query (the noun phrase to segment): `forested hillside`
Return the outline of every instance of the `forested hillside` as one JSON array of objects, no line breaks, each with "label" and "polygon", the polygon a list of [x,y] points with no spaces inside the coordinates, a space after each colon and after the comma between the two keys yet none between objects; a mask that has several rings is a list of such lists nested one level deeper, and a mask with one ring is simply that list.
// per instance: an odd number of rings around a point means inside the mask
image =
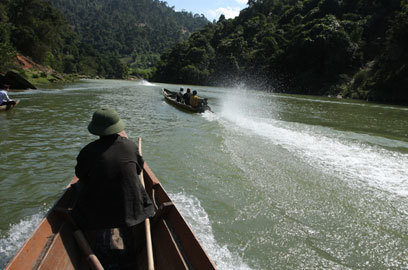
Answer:
[{"label": "forested hillside", "polygon": [[17,52],[30,57],[39,64],[50,67],[60,72],[102,77],[107,78],[126,78],[128,74],[128,65],[138,68],[152,67],[157,61],[162,52],[179,42],[187,39],[192,32],[202,28],[209,22],[204,16],[185,12],[176,12],[173,7],[168,7],[167,3],[156,0],[56,0],[52,2],[44,0],[1,0],[0,5],[0,72],[4,72],[14,67]]},{"label": "forested hillside", "polygon": [[[82,42],[78,36],[69,26],[63,15],[48,2],[41,0],[2,0],[0,3],[0,72],[5,72],[11,69],[16,68],[15,63],[17,53],[30,57],[37,63],[60,72],[82,74],[92,76],[100,76],[108,78],[122,78],[127,77],[127,67],[120,62],[117,56],[111,53],[103,54],[98,52],[86,43]],[[24,71],[20,71],[25,77]],[[36,73],[31,76],[38,76]]]},{"label": "forested hillside", "polygon": [[173,7],[169,7],[166,2],[155,0],[100,0],[96,1],[88,0],[52,0],[54,6],[63,12],[73,28],[79,35],[84,43],[88,44],[100,53],[114,53],[119,56],[124,57],[128,57],[127,62],[134,67],[138,67],[145,68],[154,66],[157,62],[161,53],[170,48],[179,42],[185,40],[194,32],[201,29],[209,22],[203,15],[194,14],[187,12],[176,12]]},{"label": "forested hillside", "polygon": [[226,20],[222,15],[215,25],[207,25],[205,29],[191,36],[188,41],[179,43],[176,47],[163,55],[159,64],[154,79],[163,82],[219,85],[242,81],[252,86],[282,92],[324,95],[341,95],[348,97],[390,102],[408,103],[408,13],[407,0],[277,0],[248,0],[248,8],[242,10],[238,18]]}]

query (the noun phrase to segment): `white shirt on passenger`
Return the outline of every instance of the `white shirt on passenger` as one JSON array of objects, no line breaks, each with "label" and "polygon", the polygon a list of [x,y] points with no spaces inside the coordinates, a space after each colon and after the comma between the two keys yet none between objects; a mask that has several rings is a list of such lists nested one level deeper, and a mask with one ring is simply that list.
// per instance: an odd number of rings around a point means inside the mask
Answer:
[{"label": "white shirt on passenger", "polygon": [[2,89],[4,90],[0,90],[0,101],[1,101],[0,103],[5,102],[11,101],[11,100],[8,95],[6,90]]}]

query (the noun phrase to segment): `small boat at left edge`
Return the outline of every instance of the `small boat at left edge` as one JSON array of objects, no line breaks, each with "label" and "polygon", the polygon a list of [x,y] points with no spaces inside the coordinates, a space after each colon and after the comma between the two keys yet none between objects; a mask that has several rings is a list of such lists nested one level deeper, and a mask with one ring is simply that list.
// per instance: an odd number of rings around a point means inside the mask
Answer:
[{"label": "small boat at left edge", "polygon": [[0,112],[8,111],[12,109],[19,104],[20,100],[16,100],[16,104],[14,105],[1,105],[0,108]]}]

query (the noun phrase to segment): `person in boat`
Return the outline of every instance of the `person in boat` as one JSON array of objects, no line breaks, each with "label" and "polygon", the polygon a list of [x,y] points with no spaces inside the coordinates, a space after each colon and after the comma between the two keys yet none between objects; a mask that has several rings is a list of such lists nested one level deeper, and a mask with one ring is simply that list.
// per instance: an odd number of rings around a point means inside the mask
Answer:
[{"label": "person in boat", "polygon": [[77,192],[77,201],[72,213],[74,219],[80,228],[89,230],[113,228],[128,228],[142,223],[145,219],[154,215],[154,207],[139,179],[139,175],[143,167],[144,161],[138,153],[138,146],[128,138],[124,130],[125,126],[116,111],[111,108],[102,108],[94,112],[88,129],[91,134],[99,136],[99,138],[85,146],[79,153],[75,169],[75,173],[79,180],[75,188]]},{"label": "person in boat", "polygon": [[7,105],[7,107],[13,106],[16,105],[16,101],[10,99],[7,92],[9,91],[9,85],[4,85],[0,91],[0,102],[1,100],[0,106],[3,105]]},{"label": "person in boat", "polygon": [[188,105],[190,104],[191,90],[190,88],[187,88],[187,92],[183,95],[183,99],[185,104]]},{"label": "person in boat", "polygon": [[199,99],[197,95],[197,91],[195,90],[194,90],[190,98],[190,105],[195,108],[199,106]]},{"label": "person in boat", "polygon": [[182,88],[181,87],[176,97],[177,102],[182,102],[183,100],[184,89]]}]

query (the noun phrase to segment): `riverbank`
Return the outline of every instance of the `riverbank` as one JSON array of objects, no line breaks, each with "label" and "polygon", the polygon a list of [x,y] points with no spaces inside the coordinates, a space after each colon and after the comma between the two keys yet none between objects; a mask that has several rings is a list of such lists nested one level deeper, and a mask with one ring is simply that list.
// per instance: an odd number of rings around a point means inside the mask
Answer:
[{"label": "riverbank", "polygon": [[15,59],[14,63],[4,72],[0,74],[0,84],[9,84],[11,89],[35,89],[38,87],[47,88],[52,87],[57,84],[72,83],[79,80],[79,76],[75,74],[66,74],[58,72],[51,68],[37,64],[31,59],[22,55],[18,54]]},{"label": "riverbank", "polygon": [[21,70],[24,76],[32,83],[37,86],[42,87],[47,87],[51,86],[55,84],[65,83],[69,83],[77,81],[79,79],[78,75],[74,74],[66,74],[58,72],[48,67],[45,67],[36,63],[29,58],[19,55],[16,57],[21,64]]},{"label": "riverbank", "polygon": [[[26,89],[47,88],[51,88],[65,84],[74,83],[82,79],[106,79],[99,76],[91,76],[80,74],[68,74],[59,72],[49,67],[43,66],[36,63],[30,58],[22,55],[17,55],[13,65],[5,72],[0,74],[0,84],[7,84],[11,85],[11,89]],[[135,81],[143,80],[143,77],[136,74],[136,72],[128,75],[128,80]],[[18,85],[24,85],[24,87],[13,87],[13,84]],[[6,75],[12,73],[11,77]]]}]

